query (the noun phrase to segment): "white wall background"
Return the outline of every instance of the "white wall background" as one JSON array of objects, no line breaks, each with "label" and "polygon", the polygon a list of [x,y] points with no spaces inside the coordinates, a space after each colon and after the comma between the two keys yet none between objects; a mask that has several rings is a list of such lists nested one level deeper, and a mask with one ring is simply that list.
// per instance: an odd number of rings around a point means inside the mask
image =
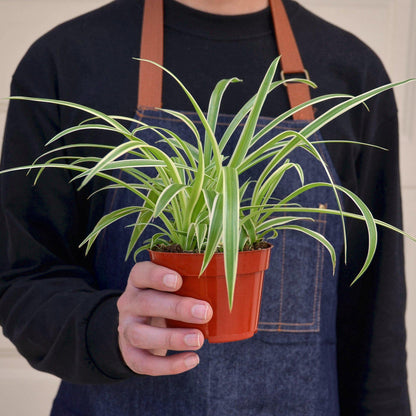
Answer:
[{"label": "white wall background", "polygon": [[[416,76],[416,32],[413,28],[416,18],[416,0],[297,0],[303,5],[317,14],[354,33],[371,46],[383,60],[392,79],[396,81],[412,76]],[[32,42],[42,34],[60,22],[107,3],[107,0],[0,0],[0,97],[8,97],[10,78],[18,62]],[[43,416],[48,414],[59,381],[55,377],[32,370],[9,342],[0,335],[0,413],[9,416],[20,416],[29,414],[33,416]],[[416,236],[416,166],[414,162],[416,154],[416,124],[414,113],[416,106],[416,86],[399,89],[396,93],[400,112],[402,160],[401,164],[405,223],[405,229]],[[408,358],[409,378],[412,406],[416,410],[416,324],[412,319],[416,314],[416,244],[406,242],[406,262],[408,293],[407,323],[408,327]],[[2,132],[8,101],[0,100],[0,133]]]}]

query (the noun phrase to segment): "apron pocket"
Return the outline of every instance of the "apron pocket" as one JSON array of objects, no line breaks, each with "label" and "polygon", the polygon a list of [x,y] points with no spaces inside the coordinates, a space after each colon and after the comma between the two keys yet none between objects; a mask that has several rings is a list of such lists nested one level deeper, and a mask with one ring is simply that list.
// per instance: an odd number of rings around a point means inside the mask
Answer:
[{"label": "apron pocket", "polygon": [[[328,267],[332,270],[330,257],[325,247],[315,239],[301,232],[290,230],[280,232],[278,238],[272,242],[274,246],[271,255],[270,267],[265,276],[258,332],[278,333],[283,332],[298,333],[319,332],[322,294],[322,277],[331,278],[326,271]],[[327,214],[319,214],[314,217],[314,223],[308,222],[303,225],[325,236],[327,221]],[[270,340],[270,336],[266,337]]]}]

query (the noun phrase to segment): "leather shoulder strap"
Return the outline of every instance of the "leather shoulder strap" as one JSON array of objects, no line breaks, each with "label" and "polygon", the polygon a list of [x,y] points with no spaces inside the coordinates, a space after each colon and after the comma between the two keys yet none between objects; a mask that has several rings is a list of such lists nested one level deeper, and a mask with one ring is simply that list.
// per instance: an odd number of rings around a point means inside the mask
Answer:
[{"label": "leather shoulder strap", "polygon": [[[270,0],[270,6],[273,18],[277,47],[281,56],[282,76],[301,73],[307,76],[307,72],[304,68],[293,32],[285,9],[282,0]],[[141,50],[141,58],[148,59],[163,65],[163,0],[145,0],[142,27]],[[145,62],[140,62],[138,93],[138,106],[155,107],[162,107],[162,85],[163,71],[155,66]],[[310,99],[309,87],[305,84],[297,83],[286,83],[290,104],[292,108]],[[314,118],[312,107],[308,107],[294,115],[294,119],[310,120]]]},{"label": "leather shoulder strap", "polygon": [[[304,74],[306,78],[309,78],[308,72],[304,68],[295,37],[288,18],[286,10],[281,0],[270,0],[270,6],[272,14],[277,45],[278,51],[281,56],[282,78],[286,78],[287,75],[296,74]],[[302,83],[286,83],[291,108],[310,100],[310,87]],[[295,113],[293,118],[299,120],[310,120],[314,119],[313,109],[310,105],[301,111]]]},{"label": "leather shoulder strap", "polygon": [[[141,46],[140,53],[141,58],[151,60],[163,66],[163,36],[164,32],[163,21],[163,0],[145,0],[144,4],[142,28]],[[153,107],[162,108],[162,85],[163,71],[154,65],[146,62],[141,61],[139,68],[138,97],[138,106]]]}]

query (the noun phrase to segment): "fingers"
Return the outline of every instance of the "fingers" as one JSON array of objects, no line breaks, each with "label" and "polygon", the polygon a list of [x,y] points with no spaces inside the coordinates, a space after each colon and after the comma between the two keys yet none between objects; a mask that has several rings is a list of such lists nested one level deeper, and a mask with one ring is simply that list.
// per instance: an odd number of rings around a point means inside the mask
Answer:
[{"label": "fingers", "polygon": [[140,350],[134,349],[129,356],[129,361],[126,361],[127,365],[135,372],[139,374],[152,376],[173,375],[185,372],[191,370],[199,364],[199,358],[197,354],[185,352],[165,357],[156,356],[145,350]]},{"label": "fingers", "polygon": [[163,349],[175,351],[196,350],[202,347],[204,340],[203,334],[198,330],[178,328],[176,329],[160,328],[140,323],[132,323],[124,328],[123,336],[132,347],[148,350],[159,349]]},{"label": "fingers", "polygon": [[123,310],[133,316],[148,317],[156,317],[191,323],[200,324],[208,322],[212,317],[212,308],[208,302],[187,297],[178,296],[170,292],[172,292],[179,289],[182,284],[182,280],[181,276],[169,269],[149,262],[144,262],[135,264],[130,274],[128,284],[125,292],[119,300],[119,311]]},{"label": "fingers", "polygon": [[128,326],[119,338],[120,348],[123,358],[130,369],[139,374],[157,376],[178,374],[190,370],[199,364],[199,358],[197,354],[188,352],[175,354],[170,356],[161,356],[154,351],[157,350],[172,350],[177,351],[184,350],[197,349],[202,346],[204,339],[203,334],[196,330],[173,329],[159,328],[139,324]]},{"label": "fingers", "polygon": [[208,322],[212,316],[212,309],[208,302],[186,297],[182,297],[174,294],[159,292],[155,290],[142,290],[133,294],[129,301],[129,310],[132,315],[144,317],[157,317],[191,323],[200,324]]},{"label": "fingers", "polygon": [[[206,301],[180,296],[173,293],[182,286],[182,278],[176,272],[149,262],[143,262],[135,265],[131,271],[126,289],[119,299],[117,304],[119,312],[119,344],[121,353],[126,364],[134,371],[140,374],[153,375],[168,375],[181,373],[195,367],[200,362],[197,354],[189,351],[195,351],[202,347],[204,340],[202,332],[197,329],[189,328],[166,328],[165,319],[197,324],[207,323],[212,317],[212,308]],[[167,350],[176,351],[188,351],[168,356],[164,356]]]},{"label": "fingers", "polygon": [[166,291],[173,292],[179,289],[182,284],[182,278],[178,273],[162,266],[160,266],[150,262],[142,262],[136,264],[131,270],[128,283],[138,289],[153,289],[161,291]]}]

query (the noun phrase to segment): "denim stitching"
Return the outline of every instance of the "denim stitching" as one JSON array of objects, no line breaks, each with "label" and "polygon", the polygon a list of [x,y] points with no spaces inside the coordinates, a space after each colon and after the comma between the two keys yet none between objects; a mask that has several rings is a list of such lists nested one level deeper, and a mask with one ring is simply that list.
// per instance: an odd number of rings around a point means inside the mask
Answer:
[{"label": "denim stitching", "polygon": [[[316,241],[317,257],[315,265],[314,293],[314,299],[312,307],[312,322],[283,322],[282,316],[284,309],[284,286],[285,274],[286,233],[284,230],[282,238],[282,264],[280,300],[279,318],[277,322],[260,321],[258,325],[273,326],[277,326],[277,328],[258,328],[259,331],[266,332],[319,332],[320,328],[320,318],[322,291],[323,286],[322,282],[323,278],[324,262],[324,258],[325,250],[322,244]],[[320,213],[317,221],[318,227],[318,232],[325,235],[327,221],[326,220],[326,214]],[[305,327],[301,329],[291,329],[296,327]]]}]

